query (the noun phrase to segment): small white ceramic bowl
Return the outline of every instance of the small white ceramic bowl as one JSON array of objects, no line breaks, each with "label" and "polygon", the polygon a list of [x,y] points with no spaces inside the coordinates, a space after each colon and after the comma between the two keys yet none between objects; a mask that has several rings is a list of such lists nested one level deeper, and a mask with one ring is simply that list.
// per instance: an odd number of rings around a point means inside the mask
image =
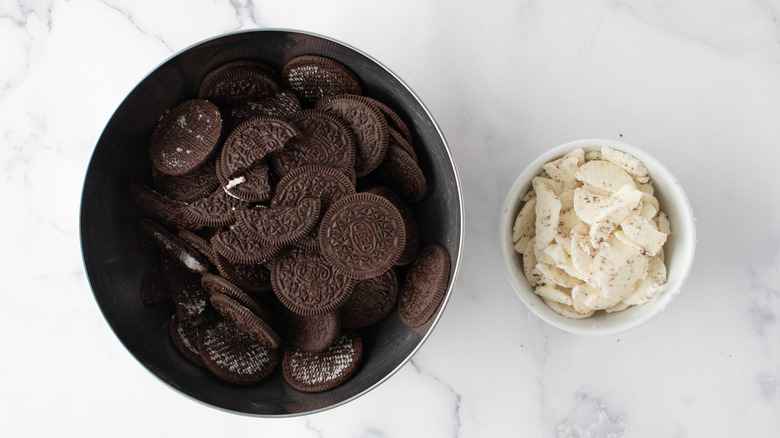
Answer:
[{"label": "small white ceramic bowl", "polygon": [[[544,321],[556,327],[576,334],[593,335],[615,334],[634,328],[649,320],[663,310],[680,291],[692,266],[696,241],[694,216],[689,202],[679,182],[662,163],[641,149],[622,142],[604,139],[586,139],[567,143],[551,149],[534,160],[518,177],[510,188],[501,211],[499,230],[499,241],[506,274],[516,293],[529,309]],[[654,299],[642,305],[634,306],[620,312],[608,313],[600,311],[590,318],[575,320],[564,317],[549,308],[536,293],[523,274],[522,256],[514,251],[511,234],[514,220],[521,206],[521,198],[531,187],[532,178],[540,174],[544,164],[555,159],[576,148],[581,148],[587,151],[600,150],[603,145],[629,153],[643,162],[647,169],[662,211],[666,212],[670,221],[672,232],[664,246],[667,275],[667,289]]]}]

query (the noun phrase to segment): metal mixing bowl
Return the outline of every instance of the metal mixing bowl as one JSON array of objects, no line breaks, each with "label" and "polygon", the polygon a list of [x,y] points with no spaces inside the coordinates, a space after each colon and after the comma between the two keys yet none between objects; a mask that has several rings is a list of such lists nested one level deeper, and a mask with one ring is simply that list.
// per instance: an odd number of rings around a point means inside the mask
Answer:
[{"label": "metal mixing bowl", "polygon": [[[348,402],[376,387],[403,366],[423,344],[440,318],[450,296],[460,263],[464,228],[461,189],[456,169],[442,133],[423,104],[399,78],[373,58],[347,45],[322,36],[288,30],[261,30],[224,35],[199,43],[171,57],[141,81],[123,101],[108,123],[95,148],[86,174],[81,203],[81,243],[85,269],[96,300],[107,322],[130,353],[154,375],[183,394],[217,408],[240,413],[263,416],[288,416],[317,412]],[[184,359],[174,347],[169,336],[170,309],[143,305],[140,295],[141,280],[155,257],[139,246],[136,208],[129,189],[131,181],[142,181],[151,170],[148,149],[151,132],[161,114],[178,103],[197,95],[197,85],[210,70],[232,60],[251,58],[263,60],[280,70],[289,59],[303,54],[316,54],[332,58],[346,65],[359,76],[366,93],[393,107],[408,123],[414,134],[414,142],[421,166],[428,180],[429,192],[423,201],[413,205],[423,244],[440,243],[449,250],[452,260],[451,278],[444,299],[431,320],[418,329],[406,327],[395,312],[377,326],[363,332],[365,351],[361,367],[345,384],[326,392],[310,394],[297,391],[285,384],[280,368],[266,381],[254,386],[240,387],[226,384]]]}]

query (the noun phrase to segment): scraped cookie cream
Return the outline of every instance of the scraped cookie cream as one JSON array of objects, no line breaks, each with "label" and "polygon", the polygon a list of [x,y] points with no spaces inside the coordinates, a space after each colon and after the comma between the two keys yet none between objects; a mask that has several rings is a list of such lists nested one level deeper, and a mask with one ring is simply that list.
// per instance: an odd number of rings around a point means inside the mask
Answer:
[{"label": "scraped cookie cream", "polygon": [[615,312],[648,302],[666,289],[666,278],[663,246],[671,230],[670,223],[654,195],[654,188],[643,163],[632,155],[604,146],[599,150],[586,152],[582,149],[576,149],[544,165],[542,173],[532,179],[532,189],[525,195],[512,229],[512,239],[516,252],[522,255],[525,276],[536,292],[551,309],[566,317],[576,319],[588,318],[598,311]]}]

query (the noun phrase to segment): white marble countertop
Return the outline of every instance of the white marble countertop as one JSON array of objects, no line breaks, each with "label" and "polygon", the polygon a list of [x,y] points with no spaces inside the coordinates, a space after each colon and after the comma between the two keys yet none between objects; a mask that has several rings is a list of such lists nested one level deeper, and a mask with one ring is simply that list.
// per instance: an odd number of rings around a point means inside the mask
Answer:
[{"label": "white marble countertop", "polygon": [[[780,429],[780,186],[775,178],[780,158],[780,4],[777,0],[649,1],[409,1],[381,2],[222,1],[0,1],[0,145],[2,225],[3,316],[0,320],[0,436],[249,436],[344,437],[647,437],[776,436]],[[93,147],[115,107],[147,73],[171,55],[205,38],[234,30],[269,27],[305,30],[329,36],[369,53],[403,78],[425,103],[443,130],[459,169],[464,189],[466,236],[461,271],[447,309],[436,330],[412,361],[377,389],[339,408],[310,416],[281,419],[250,418],[217,411],[180,395],[159,381],[131,357],[104,322],[85,278],[79,247],[79,204],[83,178]],[[622,139],[655,154],[681,180],[698,219],[697,256],[687,284],[665,312],[639,328],[615,336],[581,337],[555,329],[529,313],[513,292],[502,270],[496,228],[503,196],[526,163],[545,150],[566,141],[591,137]]]}]

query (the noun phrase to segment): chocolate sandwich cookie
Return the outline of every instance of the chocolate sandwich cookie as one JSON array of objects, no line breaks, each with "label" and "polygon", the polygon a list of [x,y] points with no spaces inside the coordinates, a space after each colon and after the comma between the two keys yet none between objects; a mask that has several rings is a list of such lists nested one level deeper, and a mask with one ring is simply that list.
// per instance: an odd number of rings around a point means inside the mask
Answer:
[{"label": "chocolate sandwich cookie", "polygon": [[219,292],[212,292],[209,299],[214,309],[226,319],[230,321],[241,331],[265,347],[274,348],[278,348],[281,344],[281,339],[268,323],[263,320],[260,316],[234,299],[226,295]]},{"label": "chocolate sandwich cookie", "polygon": [[202,255],[213,265],[216,263],[215,261],[213,249],[210,241],[205,239],[191,230],[183,229],[178,231],[177,236],[188,244]]},{"label": "chocolate sandwich cookie", "polygon": [[294,206],[280,206],[270,207],[260,206],[249,209],[236,210],[236,226],[240,228],[244,234],[257,239],[264,244],[274,247],[281,247],[295,243],[301,238],[312,231],[319,217],[320,207],[320,198],[305,198]]},{"label": "chocolate sandwich cookie", "polygon": [[282,176],[291,170],[306,164],[315,163],[326,165],[336,168],[343,172],[354,167],[356,152],[356,144],[355,137],[350,128],[341,118],[335,115],[316,110],[304,110],[288,120],[303,133],[300,137],[289,141],[283,149],[273,154],[269,158],[276,174]]},{"label": "chocolate sandwich cookie", "polygon": [[399,283],[398,274],[394,267],[379,276],[358,282],[349,300],[339,310],[343,329],[362,329],[376,324],[384,319],[395,307],[398,301]]},{"label": "chocolate sandwich cookie", "polygon": [[188,360],[194,364],[201,367],[205,366],[198,349],[198,336],[202,327],[213,320],[212,312],[206,311],[197,316],[184,320],[180,320],[176,314],[172,315],[169,330],[172,342],[177,350]]},{"label": "chocolate sandwich cookie", "polygon": [[283,84],[297,95],[304,108],[311,108],[319,100],[325,96],[341,94],[362,94],[362,88],[356,75],[346,66],[332,59],[314,55],[304,55],[291,59],[283,68],[281,76]]},{"label": "chocolate sandwich cookie", "polygon": [[139,209],[143,214],[173,227],[195,229],[201,227],[192,221],[187,219],[185,214],[186,204],[180,201],[176,201],[146,186],[136,183],[131,183],[130,190],[133,197]]},{"label": "chocolate sandwich cookie", "polygon": [[320,392],[337,387],[343,383],[355,373],[361,363],[363,351],[362,342],[358,334],[352,331],[347,331],[340,334],[332,345],[327,349],[318,353],[313,353],[295,349],[285,351],[282,362],[283,375],[288,384],[299,391],[308,392]]},{"label": "chocolate sandwich cookie", "polygon": [[241,264],[250,264],[265,263],[269,261],[280,251],[280,247],[266,244],[257,238],[244,233],[240,227],[231,227],[230,229],[216,233],[211,242],[215,252],[224,257],[231,262]]},{"label": "chocolate sandwich cookie", "polygon": [[345,303],[352,292],[355,284],[355,280],[336,270],[316,251],[293,247],[283,252],[273,260],[270,267],[272,288],[277,298],[287,309],[302,315],[318,315],[332,312]]},{"label": "chocolate sandwich cookie", "polygon": [[273,95],[279,90],[279,83],[272,73],[253,65],[241,65],[233,63],[217,68],[206,76],[201,83],[198,95],[200,99],[207,99],[221,106],[227,106],[238,105],[248,101],[262,98]]},{"label": "chocolate sandwich cookie", "polygon": [[379,109],[369,102],[362,96],[347,94],[342,95],[328,96],[318,101],[315,108],[319,110],[335,114],[344,120],[355,135],[356,143],[355,171],[357,177],[363,177],[375,170],[382,162],[387,151],[389,142],[389,128],[386,119]]},{"label": "chocolate sandwich cookie", "polygon": [[277,185],[270,206],[297,205],[305,198],[315,197],[320,199],[320,214],[324,213],[332,203],[345,196],[355,193],[354,185],[345,174],[332,167],[319,164],[308,164],[295,169],[286,174]]},{"label": "chocolate sandwich cookie", "polygon": [[264,346],[241,331],[230,322],[223,319],[217,319],[201,328],[198,338],[198,349],[205,366],[214,374],[221,379],[234,384],[243,385],[255,384],[264,380],[271,374],[278,364],[279,359],[277,350]]},{"label": "chocolate sandwich cookie", "polygon": [[176,316],[182,321],[195,317],[206,311],[208,304],[208,294],[202,286],[200,280],[200,276],[180,266],[173,264],[166,272],[165,278],[166,286],[170,291],[172,300],[175,306],[176,312]]},{"label": "chocolate sandwich cookie", "polygon": [[237,209],[245,207],[246,202],[229,194],[224,190],[219,188],[207,197],[197,200],[188,204],[182,208],[183,216],[185,220],[200,226],[216,228],[231,225],[235,220],[233,213]]},{"label": "chocolate sandwich cookie", "polygon": [[427,181],[421,169],[410,155],[400,147],[392,144],[388,151],[384,161],[377,170],[377,174],[382,183],[393,189],[409,202],[418,202],[422,200],[427,192]]},{"label": "chocolate sandwich cookie", "polygon": [[402,148],[406,152],[410,155],[414,162],[419,164],[419,161],[415,151],[412,145],[400,132],[396,130],[391,128],[390,130],[389,147],[394,145]]},{"label": "chocolate sandwich cookie", "polygon": [[398,266],[403,266],[412,262],[417,256],[420,244],[420,235],[418,226],[411,209],[407,203],[396,193],[387,187],[381,186],[375,186],[367,191],[383,197],[392,203],[400,213],[403,220],[405,232],[405,238],[404,249],[396,264]]},{"label": "chocolate sandwich cookie", "polygon": [[160,249],[162,254],[171,258],[191,271],[199,273],[204,273],[208,271],[210,267],[209,261],[196,250],[180,238],[173,234],[162,226],[147,218],[142,218],[141,222],[144,229],[147,234]]},{"label": "chocolate sandwich cookie", "polygon": [[450,273],[450,255],[444,246],[433,244],[422,249],[408,271],[399,299],[399,312],[402,322],[413,328],[419,327],[429,320],[441,302],[448,284]]},{"label": "chocolate sandwich cookie", "polygon": [[378,195],[364,192],[344,197],[332,204],[323,217],[319,231],[319,244],[323,256],[333,268],[351,278],[359,280],[375,277],[385,272],[397,262],[403,250],[406,237],[403,220],[400,214],[390,201]]},{"label": "chocolate sandwich cookie", "polygon": [[243,306],[247,308],[257,315],[266,320],[269,315],[267,311],[262,308],[259,304],[236,285],[224,277],[206,272],[201,278],[201,284],[206,292],[211,296],[215,293],[221,293],[233,299]]},{"label": "chocolate sandwich cookie", "polygon": [[164,174],[152,168],[152,175],[155,189],[162,194],[174,200],[184,202],[190,202],[207,196],[215,190],[219,185],[219,181],[216,175],[214,160],[211,159],[188,174],[174,176]]},{"label": "chocolate sandwich cookie", "polygon": [[244,291],[250,293],[262,295],[270,293],[272,290],[269,269],[261,264],[241,264],[232,262],[215,252],[215,264],[220,275],[224,277]]},{"label": "chocolate sandwich cookie", "polygon": [[309,352],[320,352],[326,349],[334,342],[340,331],[340,320],[339,313],[336,311],[324,314],[311,316],[300,315],[283,308],[282,312],[281,325],[283,343],[290,347]]},{"label": "chocolate sandwich cookie", "polygon": [[288,141],[301,135],[300,131],[293,125],[282,119],[270,117],[256,117],[248,120],[240,124],[230,133],[225,141],[221,151],[219,162],[221,178],[229,180],[234,178],[238,174],[248,169],[256,162],[262,159],[267,155],[282,149]]},{"label": "chocolate sandwich cookie", "polygon": [[149,148],[149,152],[152,164],[161,173],[169,175],[183,175],[191,172],[204,163],[211,156],[217,145],[222,130],[222,119],[218,108],[209,101],[201,99],[195,99],[183,102],[172,109],[162,117],[153,131]]}]

